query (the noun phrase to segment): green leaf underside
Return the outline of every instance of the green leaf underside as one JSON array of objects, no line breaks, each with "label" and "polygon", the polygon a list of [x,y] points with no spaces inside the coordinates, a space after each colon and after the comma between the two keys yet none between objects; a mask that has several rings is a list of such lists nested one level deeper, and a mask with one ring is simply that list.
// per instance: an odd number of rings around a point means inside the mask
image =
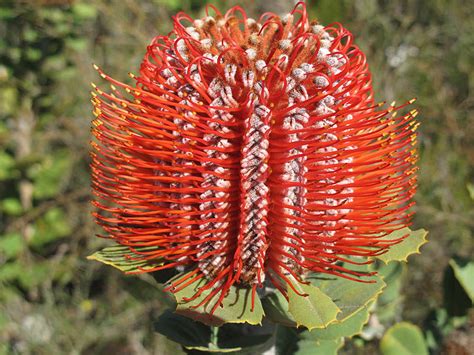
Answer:
[{"label": "green leaf underside", "polygon": [[288,306],[288,302],[283,295],[279,292],[276,291],[265,297],[262,301],[263,308],[265,312],[265,316],[273,322],[289,327],[296,327],[297,325],[293,316],[289,313]]},{"label": "green leaf underside", "polygon": [[381,341],[380,345],[381,353],[384,355],[427,355],[428,353],[427,347],[421,331],[417,326],[406,322],[402,322],[393,326],[386,332]]},{"label": "green leaf underside", "polygon": [[337,317],[337,321],[342,322],[358,311],[363,307],[367,306],[370,302],[376,299],[386,285],[380,276],[373,276],[369,278],[364,278],[365,281],[370,280],[374,283],[366,283],[350,280],[340,277],[325,276],[325,278],[316,278],[320,275],[313,274],[310,279],[312,284],[317,287],[334,302],[341,311]]},{"label": "green leaf underside", "polygon": [[[130,251],[129,247],[121,245],[114,245],[116,246],[107,247],[87,257],[87,259],[97,261],[114,267],[124,272],[146,271],[158,266],[162,265],[162,263],[158,261],[140,260],[133,260],[133,259],[141,256]],[[135,248],[142,251],[155,249],[152,247]]]},{"label": "green leaf underside", "polygon": [[280,355],[293,354],[298,350],[298,342],[299,338],[297,329],[293,327],[289,327],[280,325],[277,325],[275,335],[275,345],[276,355]]},{"label": "green leaf underside", "polygon": [[461,285],[473,303],[474,301],[474,261],[467,262],[463,262],[459,260],[451,259],[449,263],[453,270],[456,278]]},{"label": "green leaf underside", "polygon": [[186,347],[200,347],[209,344],[211,335],[210,328],[200,323],[180,315],[175,314],[170,310],[166,310],[158,319],[154,324],[155,331],[180,344]]},{"label": "green leaf underside", "polygon": [[[208,326],[179,314],[177,314],[170,310],[165,310],[154,324],[155,331],[165,336],[169,339],[184,346],[190,350],[196,350],[210,352],[219,352],[223,353],[241,350],[255,350],[264,347],[268,347],[268,342],[272,340],[273,332],[262,332],[261,326],[243,326],[240,324],[228,324],[218,328],[216,339],[212,341],[213,336],[210,334],[214,331]],[[257,328],[253,332],[248,330],[253,327]]]},{"label": "green leaf underside", "polygon": [[320,340],[336,340],[343,337],[351,337],[361,333],[364,325],[369,321],[369,311],[370,305],[361,308],[355,313],[341,322],[338,321],[330,324],[326,329],[315,329],[311,331],[306,331],[300,334],[301,340],[311,340],[315,341]]},{"label": "green leaf underside", "polygon": [[[373,281],[373,283],[363,283],[342,278],[324,275],[324,279],[318,278],[321,274],[311,274],[311,285],[303,285],[292,278],[293,285],[298,293],[288,286],[289,303],[278,291],[268,296],[263,300],[263,307],[258,296],[255,297],[255,309],[251,312],[251,289],[233,286],[224,299],[222,307],[217,307],[212,317],[209,313],[219,298],[220,292],[206,303],[195,308],[200,303],[211,293],[213,289],[206,290],[197,298],[188,302],[182,299],[193,297],[199,289],[208,282],[204,279],[197,280],[174,295],[177,301],[176,313],[183,315],[206,324],[219,326],[226,323],[239,323],[260,324],[265,313],[272,321],[288,326],[303,326],[311,330],[325,328],[331,324],[347,329],[356,324],[357,319],[361,319],[368,303],[376,298],[381,292],[385,285],[381,277],[377,276],[363,279]],[[161,264],[155,261],[153,265],[148,261],[129,259],[137,256],[126,246],[117,245],[100,250],[87,258],[98,261],[112,266],[124,272],[131,272],[150,269]],[[331,327],[327,333],[336,332],[338,328]],[[426,232],[421,231],[421,239],[425,241]],[[356,267],[359,271],[363,271],[366,266]],[[361,318],[350,317],[356,314]],[[305,297],[297,294],[309,294]],[[177,278],[185,276],[181,274]],[[349,323],[345,324],[346,319]]]},{"label": "green leaf underside", "polygon": [[404,228],[394,232],[381,239],[389,241],[398,239],[408,234],[408,236],[400,242],[390,247],[387,252],[375,257],[378,259],[386,263],[393,261],[407,261],[408,256],[415,254],[419,254],[421,246],[427,242],[426,235],[427,237],[428,232],[423,229],[420,229],[416,231],[412,231],[408,228]]},{"label": "green leaf underside", "polygon": [[212,352],[221,353],[228,353],[235,352],[243,349],[239,347],[235,348],[228,348],[224,349],[217,347],[216,347],[211,344],[212,345],[206,346],[202,346],[192,347],[194,346],[188,347],[186,345],[186,349],[190,350],[194,350],[214,353]]},{"label": "green leaf underside", "polygon": [[406,263],[395,262],[390,262],[386,264],[380,262],[371,265],[371,270],[375,270],[379,276],[383,278],[383,280],[387,283],[387,287],[384,291],[384,296],[387,292],[387,289],[394,285],[398,287],[406,268]]},{"label": "green leaf underside", "polygon": [[[225,323],[248,323],[254,325],[261,324],[264,314],[263,307],[257,294],[255,300],[254,310],[251,312],[251,296],[252,290],[249,288],[241,288],[233,286],[229,289],[228,293],[224,299],[221,307],[217,307],[212,316],[209,314],[220,296],[220,292],[207,302],[197,307],[208,295],[212,292],[213,288],[203,291],[197,298],[187,302],[183,299],[192,297],[199,291],[200,287],[205,286],[208,281],[203,278],[197,280],[178,292],[174,293],[177,303],[176,313],[180,314],[209,325],[219,326]],[[184,273],[178,276],[183,277]]]},{"label": "green leaf underside", "polygon": [[275,328],[273,324],[269,323],[265,323],[261,325],[235,324],[226,324],[218,328],[217,337],[217,346],[224,349],[239,348],[250,354],[259,354],[264,352],[273,346],[274,342],[274,334]]},{"label": "green leaf underside", "polygon": [[[289,298],[288,307],[289,312],[298,326],[304,326],[310,330],[316,328],[323,328],[336,321],[338,315],[341,311],[331,298],[317,287],[311,284],[307,285],[300,283],[291,277],[290,280],[293,286],[299,294],[298,295],[291,287],[287,286],[288,298]],[[301,296],[300,294],[307,294],[309,296]]]},{"label": "green leaf underside", "polygon": [[334,340],[302,340],[298,342],[298,350],[294,355],[313,355],[317,354],[326,355],[337,355],[338,351],[343,345],[344,343],[342,338]]},{"label": "green leaf underside", "polygon": [[387,264],[378,261],[379,266],[375,269],[387,284],[382,293],[378,298],[377,303],[377,315],[380,321],[389,322],[395,318],[403,299],[400,294],[402,285],[403,276],[406,271],[406,263],[392,261]]}]

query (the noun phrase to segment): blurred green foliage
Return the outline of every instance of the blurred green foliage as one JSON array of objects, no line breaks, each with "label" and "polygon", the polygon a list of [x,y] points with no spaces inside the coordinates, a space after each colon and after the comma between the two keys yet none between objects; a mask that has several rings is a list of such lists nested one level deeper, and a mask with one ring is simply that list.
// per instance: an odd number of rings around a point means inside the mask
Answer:
[{"label": "blurred green foliage", "polygon": [[[91,65],[94,61],[113,76],[127,81],[127,72],[137,70],[147,44],[155,35],[167,33],[171,27],[171,16],[181,9],[199,17],[204,14],[203,2],[198,0],[0,0],[0,353],[42,354],[83,353],[180,354],[180,347],[153,331],[153,322],[162,311],[165,300],[158,298],[154,280],[145,276],[137,278],[123,277],[119,271],[85,260],[87,256],[107,243],[92,236],[98,232],[91,217],[88,146],[90,121],[89,82],[99,80]],[[467,280],[457,281],[449,263],[450,259],[473,261],[474,202],[472,196],[474,145],[473,93],[474,89],[474,6],[460,0],[406,0],[394,2],[382,0],[307,0],[311,16],[326,24],[333,21],[340,21],[353,32],[359,45],[366,53],[371,67],[378,100],[406,100],[416,97],[422,124],[420,132],[420,174],[415,225],[430,230],[430,241],[420,255],[411,258],[407,268],[391,266],[384,271],[395,280],[384,293],[362,334],[344,345],[343,353],[374,353],[390,337],[403,335],[406,329],[396,329],[382,336],[392,324],[403,319],[416,323],[432,351],[459,349],[463,337],[474,338],[472,305],[463,290]],[[264,11],[287,12],[292,6],[292,1],[261,0],[219,1],[221,10],[238,3],[254,16]],[[465,297],[456,309],[450,305],[457,297]],[[283,345],[294,350],[296,345],[290,342]],[[466,268],[455,272],[463,276]],[[450,262],[461,267],[467,264]]]}]

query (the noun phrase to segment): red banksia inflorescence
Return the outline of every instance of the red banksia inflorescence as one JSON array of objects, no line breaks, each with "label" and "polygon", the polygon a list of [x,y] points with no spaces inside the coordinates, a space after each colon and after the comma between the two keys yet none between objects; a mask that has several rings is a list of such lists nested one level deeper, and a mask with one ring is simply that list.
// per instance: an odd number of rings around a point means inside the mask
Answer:
[{"label": "red banksia inflorescence", "polygon": [[137,85],[128,86],[95,69],[113,85],[109,94],[94,86],[93,99],[95,111],[92,163],[93,186],[99,211],[96,216],[107,236],[128,247],[135,258],[157,262],[155,267],[137,270],[147,272],[173,268],[192,271],[170,283],[169,289],[176,292],[199,279],[207,280],[193,298],[211,290],[203,302],[214,302],[212,312],[221,304],[231,286],[249,287],[254,301],[257,288],[270,284],[285,294],[293,279],[302,283],[309,272],[359,279],[360,274],[338,263],[366,263],[369,257],[382,253],[399,240],[387,240],[386,235],[409,224],[412,197],[416,188],[415,109],[404,115],[397,115],[398,107],[374,103],[371,78],[365,56],[353,42],[353,35],[339,24],[324,26],[308,20],[304,4],[300,3],[284,18],[267,12],[258,21],[248,17],[239,6],[222,15],[211,6],[216,15],[194,20],[182,12],[174,18],[174,30],[167,36],[157,36],[149,45],[138,76],[131,75]]}]

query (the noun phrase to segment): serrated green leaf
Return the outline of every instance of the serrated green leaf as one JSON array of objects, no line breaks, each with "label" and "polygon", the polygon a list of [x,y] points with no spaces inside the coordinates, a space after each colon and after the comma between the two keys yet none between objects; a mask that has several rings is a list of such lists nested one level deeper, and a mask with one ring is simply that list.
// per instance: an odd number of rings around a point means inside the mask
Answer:
[{"label": "serrated green leaf", "polygon": [[383,297],[386,301],[390,301],[399,296],[399,292],[402,284],[402,277],[405,271],[406,266],[404,263],[392,261],[387,264],[379,262],[377,266],[373,268],[384,281],[387,285],[380,297],[381,298]]},{"label": "serrated green leaf", "polygon": [[186,302],[182,299],[193,297],[200,288],[205,285],[207,281],[203,279],[195,281],[180,291],[174,293],[177,303],[176,313],[183,315],[208,325],[219,326],[226,323],[247,323],[255,325],[261,323],[264,313],[259,297],[255,297],[254,311],[251,311],[251,289],[232,286],[223,301],[222,307],[218,307],[212,316],[209,314],[220,294],[217,295],[207,302],[200,306],[196,307],[199,304],[212,292],[212,288],[203,292],[200,296],[193,300]]},{"label": "serrated green leaf", "polygon": [[408,228],[404,228],[394,232],[383,238],[383,239],[388,241],[393,240],[399,239],[408,234],[408,236],[400,242],[390,247],[387,252],[375,257],[378,259],[386,263],[393,261],[407,261],[408,256],[413,254],[420,253],[420,249],[427,241],[426,237],[428,232],[423,229],[420,229],[416,231],[412,231]]},{"label": "serrated green leaf", "polygon": [[[294,278],[290,278],[294,288],[298,293],[288,286],[287,289],[289,301],[288,306],[289,311],[298,326],[304,326],[310,330],[316,328],[324,328],[336,320],[337,316],[341,311],[328,295],[323,292],[317,287],[311,284],[307,285],[297,282]],[[306,294],[309,296],[303,296],[299,294]]]},{"label": "serrated green leaf", "polygon": [[427,347],[421,330],[416,326],[406,322],[401,322],[391,327],[384,335],[381,341],[380,346],[381,353],[384,355],[427,355],[428,353]]},{"label": "serrated green leaf", "polygon": [[328,325],[326,329],[315,329],[311,331],[306,331],[300,334],[301,339],[306,340],[336,340],[342,337],[351,337],[355,335],[360,334],[364,325],[368,322],[369,318],[369,306],[361,308],[355,313],[341,322],[337,321]]},{"label": "serrated green leaf", "polygon": [[370,280],[374,283],[366,283],[354,281],[339,277],[334,277],[322,279],[315,278],[311,278],[311,282],[334,301],[341,311],[337,318],[338,321],[343,321],[360,310],[360,308],[367,306],[371,301],[375,300],[382,291],[385,286],[385,284],[381,277],[377,276],[373,276]]},{"label": "serrated green leaf", "polygon": [[402,285],[402,276],[404,273],[406,267],[405,263],[392,261],[387,264],[380,262],[377,263],[378,267],[374,268],[383,279],[387,286],[384,289],[377,301],[377,315],[380,321],[389,321],[393,319],[397,313],[398,307],[400,306],[403,299],[400,294]]},{"label": "serrated green leaf", "polygon": [[474,302],[474,261],[466,262],[459,260],[451,259],[449,263],[453,270],[456,278],[462,286],[464,290],[471,300],[471,302]]},{"label": "serrated green leaf", "polygon": [[268,319],[275,323],[281,324],[290,327],[296,327],[296,323],[293,317],[289,312],[288,306],[288,302],[285,298],[280,292],[276,291],[267,296],[262,300],[262,304],[265,314]]},{"label": "serrated green leaf", "polygon": [[294,355],[313,355],[317,354],[326,355],[337,355],[338,351],[344,344],[343,339],[342,338],[335,340],[302,340],[298,342],[298,350]]},{"label": "serrated green leaf", "polygon": [[[132,272],[142,270],[147,270],[162,265],[161,261],[151,260],[133,260],[141,256],[132,253],[127,246],[115,245],[116,246],[107,247],[87,257],[87,259],[98,261],[116,268],[124,272]],[[150,248],[135,248],[138,250],[145,250]]]}]

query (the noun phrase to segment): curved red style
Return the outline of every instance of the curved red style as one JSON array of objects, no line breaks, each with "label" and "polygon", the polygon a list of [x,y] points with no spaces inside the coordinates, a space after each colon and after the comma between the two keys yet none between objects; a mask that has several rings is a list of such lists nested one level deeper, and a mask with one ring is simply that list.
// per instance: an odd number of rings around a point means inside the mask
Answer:
[{"label": "curved red style", "polygon": [[94,87],[93,101],[96,118],[93,123],[92,166],[93,186],[99,211],[95,216],[107,235],[146,260],[161,260],[162,264],[145,272],[171,268],[194,270],[170,285],[171,292],[178,290],[203,277],[208,281],[193,298],[200,296],[205,290],[213,289],[203,302],[214,301],[211,314],[222,302],[231,285],[251,287],[253,300],[258,288],[269,282],[285,294],[286,286],[292,287],[290,276],[302,283],[307,272],[323,273],[357,279],[361,274],[341,266],[337,261],[356,262],[348,256],[362,256],[360,263],[367,262],[367,257],[382,253],[398,240],[388,241],[382,237],[409,224],[411,202],[416,186],[416,110],[400,116],[394,104],[387,107],[374,103],[370,74],[365,56],[353,42],[353,35],[338,23],[325,27],[308,20],[304,4],[300,3],[284,18],[267,12],[257,21],[248,17],[239,6],[222,15],[212,7],[216,15],[194,20],[182,12],[174,18],[174,30],[167,36],[158,36],[150,44],[133,87],[112,79],[97,68],[102,76],[112,84],[110,93]]}]

